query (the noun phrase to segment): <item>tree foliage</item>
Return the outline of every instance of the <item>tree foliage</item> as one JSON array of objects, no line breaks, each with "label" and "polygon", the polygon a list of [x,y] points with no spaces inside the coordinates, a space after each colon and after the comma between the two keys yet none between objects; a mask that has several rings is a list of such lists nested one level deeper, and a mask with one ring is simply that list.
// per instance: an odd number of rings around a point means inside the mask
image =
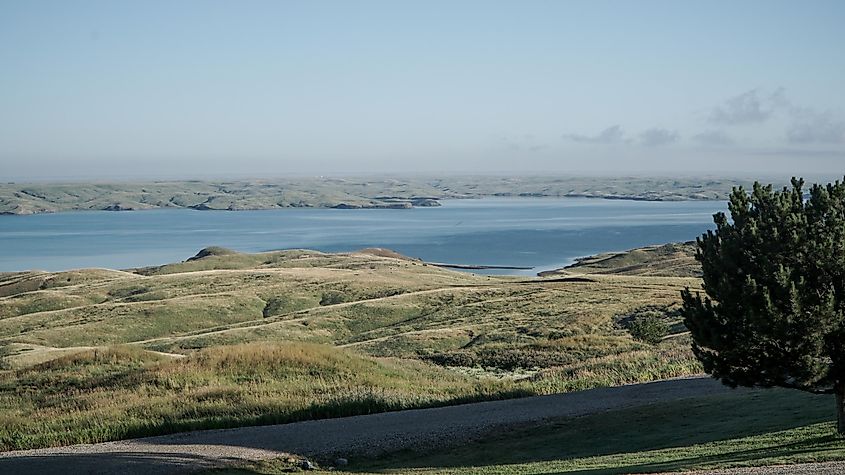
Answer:
[{"label": "tree foliage", "polygon": [[687,289],[683,293],[683,314],[693,339],[693,350],[707,372],[731,386],[791,387],[814,392],[835,392],[842,395],[845,378],[845,229],[845,184],[813,185],[807,197],[803,190],[803,180],[793,179],[791,187],[778,191],[755,182],[751,194],[740,188],[734,189],[729,202],[730,221],[723,212],[713,216],[717,228],[699,238],[697,258],[702,264],[704,297]]}]

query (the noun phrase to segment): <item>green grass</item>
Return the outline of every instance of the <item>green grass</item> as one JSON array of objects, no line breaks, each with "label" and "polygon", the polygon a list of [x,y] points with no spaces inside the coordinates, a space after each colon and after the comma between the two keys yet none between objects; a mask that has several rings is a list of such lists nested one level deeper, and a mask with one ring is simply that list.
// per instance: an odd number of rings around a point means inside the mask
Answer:
[{"label": "green grass", "polygon": [[[817,396],[795,391],[774,389],[697,398],[558,421],[539,427],[508,431],[456,447],[419,452],[405,451],[387,455],[375,460],[350,459],[351,465],[341,473],[522,474],[573,473],[597,475],[659,472],[835,460],[845,459],[845,441],[835,435],[835,427],[831,422],[833,401],[831,396]],[[288,466],[286,462],[274,461],[223,471],[223,473],[279,473]]]}]

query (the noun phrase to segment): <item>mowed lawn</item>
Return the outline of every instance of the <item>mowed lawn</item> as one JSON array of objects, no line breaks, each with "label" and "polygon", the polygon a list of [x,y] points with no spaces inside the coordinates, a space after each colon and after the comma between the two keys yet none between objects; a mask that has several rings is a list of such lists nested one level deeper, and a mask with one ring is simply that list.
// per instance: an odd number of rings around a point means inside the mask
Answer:
[{"label": "mowed lawn", "polygon": [[[525,428],[494,434],[485,439],[457,447],[395,453],[376,459],[350,459],[350,464],[340,473],[396,474],[403,473],[444,474],[551,474],[555,473],[606,474],[645,473],[836,460],[845,460],[845,441],[835,435],[833,397],[813,395],[792,390],[769,389],[750,392],[738,392],[623,410],[558,421],[539,427]],[[224,473],[282,473],[292,466],[287,461],[271,461],[220,471]]]}]

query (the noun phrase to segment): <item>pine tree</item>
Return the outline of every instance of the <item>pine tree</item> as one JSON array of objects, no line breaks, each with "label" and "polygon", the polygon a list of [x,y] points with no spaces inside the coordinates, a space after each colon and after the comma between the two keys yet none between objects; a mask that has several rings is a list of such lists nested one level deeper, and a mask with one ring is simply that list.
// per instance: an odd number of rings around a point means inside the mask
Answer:
[{"label": "pine tree", "polygon": [[688,289],[682,292],[684,320],[693,338],[692,349],[708,373],[730,386],[787,387],[818,393],[836,394],[838,432],[845,435],[845,183],[814,185],[805,197],[803,190],[804,180],[792,178],[792,187],[773,192],[772,186],[755,183],[750,194],[741,188],[734,189],[729,200],[730,221],[724,213],[714,215],[716,229],[698,238],[697,258],[703,267],[703,296]]}]

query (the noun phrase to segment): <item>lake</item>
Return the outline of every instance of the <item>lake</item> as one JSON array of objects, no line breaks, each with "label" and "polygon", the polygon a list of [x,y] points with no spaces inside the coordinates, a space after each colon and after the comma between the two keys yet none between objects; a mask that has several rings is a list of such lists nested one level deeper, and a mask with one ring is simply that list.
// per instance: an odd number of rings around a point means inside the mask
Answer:
[{"label": "lake", "polygon": [[205,211],[170,209],[129,212],[88,211],[24,216],[0,216],[0,272],[32,269],[59,270],[87,267],[127,268],[162,264],[184,260],[202,248],[215,245],[246,252],[301,248],[333,252],[348,251],[369,247],[382,247],[429,261],[458,264],[531,267],[530,270],[488,270],[484,273],[531,274],[571,264],[576,257],[661,243],[691,240],[712,227],[712,214],[726,209],[725,202],[711,201],[654,202],[579,198],[491,198],[474,200],[445,200],[442,207],[399,210],[284,209],[252,211]]}]

